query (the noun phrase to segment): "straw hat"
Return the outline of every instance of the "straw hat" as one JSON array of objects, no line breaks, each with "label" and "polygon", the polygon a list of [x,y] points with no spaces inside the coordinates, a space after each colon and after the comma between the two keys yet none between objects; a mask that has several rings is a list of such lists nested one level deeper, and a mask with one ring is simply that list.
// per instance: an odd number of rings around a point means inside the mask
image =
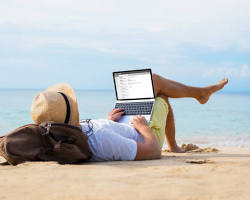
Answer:
[{"label": "straw hat", "polygon": [[44,122],[51,121],[71,124],[72,125],[78,125],[79,123],[79,117],[78,106],[76,97],[75,93],[73,89],[70,85],[66,84],[57,84],[50,87],[36,96],[31,106],[31,114],[33,121],[37,124],[43,123]]}]

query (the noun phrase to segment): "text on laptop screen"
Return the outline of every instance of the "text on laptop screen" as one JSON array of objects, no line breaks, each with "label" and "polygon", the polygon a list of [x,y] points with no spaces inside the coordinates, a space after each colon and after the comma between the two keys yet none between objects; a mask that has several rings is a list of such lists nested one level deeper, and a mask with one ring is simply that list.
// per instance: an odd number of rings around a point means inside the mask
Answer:
[{"label": "text on laptop screen", "polygon": [[150,71],[134,71],[132,72],[119,72],[114,74],[116,88],[117,96],[118,100],[131,99],[153,98],[154,98],[154,95],[152,82],[151,75]]}]

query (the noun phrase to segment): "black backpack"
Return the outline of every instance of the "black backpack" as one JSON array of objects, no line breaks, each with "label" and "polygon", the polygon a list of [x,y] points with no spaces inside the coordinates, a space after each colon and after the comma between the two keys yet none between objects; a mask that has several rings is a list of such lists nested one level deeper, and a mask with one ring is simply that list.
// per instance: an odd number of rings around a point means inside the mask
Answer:
[{"label": "black backpack", "polygon": [[91,156],[91,152],[89,148],[87,140],[88,140],[87,136],[83,133],[79,127],[61,123],[50,122],[46,122],[39,125],[33,124],[29,124],[18,128],[12,131],[4,136],[0,137],[0,156],[2,156],[6,159],[8,164],[15,165],[27,161],[56,161],[61,164],[72,164],[84,162],[88,160]]}]

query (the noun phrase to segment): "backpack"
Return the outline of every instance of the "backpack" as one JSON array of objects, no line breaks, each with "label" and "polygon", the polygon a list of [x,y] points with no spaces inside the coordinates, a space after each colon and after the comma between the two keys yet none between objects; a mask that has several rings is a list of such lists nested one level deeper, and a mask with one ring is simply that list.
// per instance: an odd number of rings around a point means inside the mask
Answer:
[{"label": "backpack", "polygon": [[91,152],[89,148],[87,140],[88,140],[87,136],[83,133],[79,127],[61,123],[51,122],[47,122],[39,125],[35,124],[30,124],[19,127],[4,136],[0,137],[0,156],[2,156],[6,159],[8,164],[15,165],[19,164],[26,161],[56,161],[60,164],[73,164],[83,162],[88,160],[91,156]]}]

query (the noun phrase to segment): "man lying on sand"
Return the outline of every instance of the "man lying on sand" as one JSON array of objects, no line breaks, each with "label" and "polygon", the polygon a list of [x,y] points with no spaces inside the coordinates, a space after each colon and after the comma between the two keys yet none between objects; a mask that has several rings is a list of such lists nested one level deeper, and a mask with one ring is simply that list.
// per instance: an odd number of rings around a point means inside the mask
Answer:
[{"label": "man lying on sand", "polygon": [[120,123],[117,122],[124,114],[123,110],[119,108],[111,110],[106,119],[86,120],[80,123],[77,103],[75,94],[72,88],[66,84],[59,84],[51,87],[36,96],[31,107],[31,113],[33,121],[39,124],[43,122],[51,121],[67,123],[74,125],[80,126],[84,134],[88,134],[88,142],[92,155],[91,161],[103,161],[126,160],[138,160],[157,159],[161,157],[161,150],[165,136],[170,151],[181,153],[185,151],[177,145],[175,138],[175,125],[173,111],[169,102],[168,98],[183,98],[188,97],[196,99],[201,104],[205,104],[209,99],[212,94],[220,90],[228,83],[228,79],[223,79],[216,84],[205,87],[191,87],[165,78],[157,74],[153,74],[153,82],[156,99],[150,122],[147,124],[146,119],[141,116],[136,116],[131,120],[132,125]]}]

